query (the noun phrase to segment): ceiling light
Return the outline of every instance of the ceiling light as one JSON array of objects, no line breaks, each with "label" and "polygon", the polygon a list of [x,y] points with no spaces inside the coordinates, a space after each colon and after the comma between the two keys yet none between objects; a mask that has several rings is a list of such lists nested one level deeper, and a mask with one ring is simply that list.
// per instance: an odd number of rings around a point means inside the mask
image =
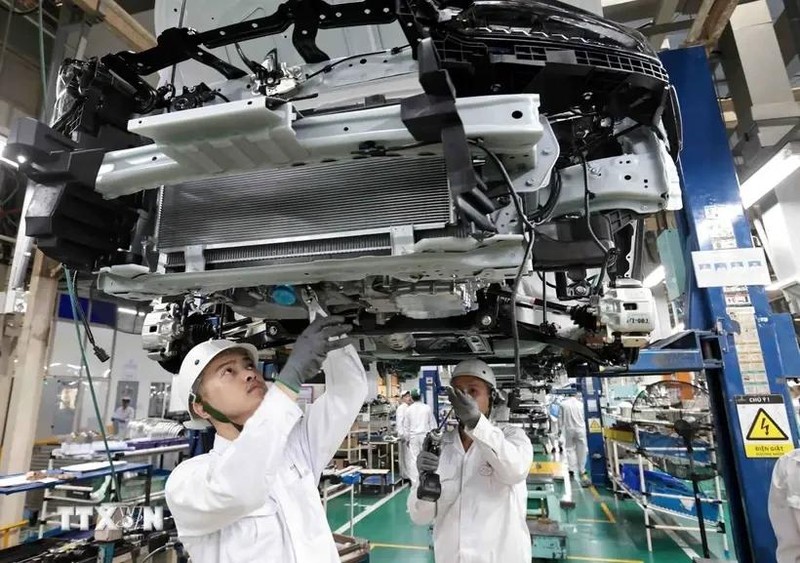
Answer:
[{"label": "ceiling light", "polygon": [[138,313],[139,312],[135,309],[122,307],[118,307],[117,312],[120,313],[124,314],[137,315]]},{"label": "ceiling light", "polygon": [[0,156],[0,163],[1,163],[15,169],[19,169],[19,164],[16,162],[7,158]]},{"label": "ceiling light", "polygon": [[660,265],[653,270],[643,281],[643,286],[647,288],[652,288],[663,282],[665,279],[665,269],[663,265]]},{"label": "ceiling light", "polygon": [[783,148],[745,181],[740,187],[740,192],[743,204],[746,210],[771,191],[800,167],[800,147],[795,143],[791,142],[786,144]]}]

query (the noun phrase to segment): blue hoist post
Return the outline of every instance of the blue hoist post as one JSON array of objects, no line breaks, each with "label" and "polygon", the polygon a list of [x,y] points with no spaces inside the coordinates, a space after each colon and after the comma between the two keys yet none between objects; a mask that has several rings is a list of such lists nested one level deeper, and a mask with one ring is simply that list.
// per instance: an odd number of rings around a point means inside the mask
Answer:
[{"label": "blue hoist post", "polygon": [[586,377],[580,379],[580,386],[584,404],[584,412],[587,425],[587,444],[589,452],[586,469],[593,485],[598,486],[605,486],[608,481],[608,471],[604,445],[604,439],[602,431],[602,414],[601,410],[602,384],[601,379],[597,377]]},{"label": "blue hoist post", "polygon": [[439,417],[439,391],[441,387],[439,372],[439,368],[435,366],[423,366],[420,372],[420,394],[424,402],[430,406],[437,422],[440,422]]},{"label": "blue hoist post", "polygon": [[[736,172],[704,47],[664,51],[661,56],[677,93],[683,124],[683,146],[680,160],[684,208],[676,215],[683,239],[687,241],[685,256],[687,274],[686,327],[700,330],[715,330],[718,334],[720,369],[705,369],[715,421],[719,464],[727,491],[737,558],[740,563],[770,563],[776,561],[776,540],[769,521],[767,500],[775,458],[748,458],[745,452],[745,436],[740,427],[736,397],[769,393],[783,395],[793,443],[797,444],[797,429],[784,377],[800,374],[800,356],[790,317],[772,313],[763,287],[699,289],[694,279],[691,251],[720,249],[719,238],[727,236],[739,248],[751,248],[751,230],[742,206]],[[755,327],[760,345],[746,352],[737,349],[736,340],[743,338],[740,328],[747,324]],[[741,366],[747,360],[748,369],[744,377]],[[738,292],[738,299],[725,299]]]}]

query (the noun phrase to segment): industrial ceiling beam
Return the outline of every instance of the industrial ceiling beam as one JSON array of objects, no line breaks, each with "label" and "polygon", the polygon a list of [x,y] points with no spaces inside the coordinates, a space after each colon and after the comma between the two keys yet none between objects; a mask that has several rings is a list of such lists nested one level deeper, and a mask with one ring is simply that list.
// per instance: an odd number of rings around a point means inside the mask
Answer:
[{"label": "industrial ceiling beam", "polygon": [[712,47],[716,44],[730,20],[732,14],[738,4],[738,0],[703,0],[685,42],[685,46],[704,45],[708,47]]},{"label": "industrial ceiling beam", "polygon": [[[653,27],[666,24],[671,23],[678,8],[680,0],[661,0],[653,22]],[[667,32],[661,32],[649,36],[650,42],[654,49],[660,49],[667,35]]]},{"label": "industrial ceiling beam", "polygon": [[100,16],[113,32],[135,51],[143,51],[156,46],[156,39],[148,30],[127,12],[115,0],[73,0],[74,4],[88,14]]},{"label": "industrial ceiling beam", "polygon": [[659,4],[659,0],[603,0],[603,13],[606,18],[622,23],[636,21],[647,20],[651,20],[656,12]]}]

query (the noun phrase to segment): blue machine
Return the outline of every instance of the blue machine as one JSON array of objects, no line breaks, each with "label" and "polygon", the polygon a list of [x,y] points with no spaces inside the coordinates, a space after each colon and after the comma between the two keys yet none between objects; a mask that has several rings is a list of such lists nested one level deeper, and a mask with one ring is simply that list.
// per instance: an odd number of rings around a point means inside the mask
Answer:
[{"label": "blue machine", "polygon": [[[687,242],[684,252],[687,279],[686,326],[699,332],[684,333],[661,343],[655,348],[643,351],[640,358],[624,375],[640,375],[705,370],[715,419],[719,465],[727,491],[737,558],[740,563],[771,563],[776,561],[776,542],[768,516],[767,500],[775,458],[746,458],[735,398],[750,393],[782,394],[787,408],[792,441],[798,444],[798,433],[784,377],[800,374],[800,354],[790,316],[772,313],[763,287],[699,289],[695,283],[691,251],[714,249],[722,221],[739,249],[752,247],[750,227],[742,207],[737,178],[704,47],[662,52],[663,61],[677,92],[682,115],[684,144],[681,154],[684,210],[677,214],[681,238]],[[744,380],[735,341],[740,326],[736,319],[755,323],[764,368],[756,380]],[[603,453],[590,438],[593,457]],[[726,292],[738,291],[737,299],[726,299]],[[594,376],[615,376],[613,369]]]},{"label": "blue machine", "polygon": [[[688,243],[686,250],[688,300],[687,327],[703,330],[720,327],[720,350],[721,368],[706,370],[719,441],[720,464],[727,491],[738,560],[742,563],[775,561],[776,540],[768,519],[767,501],[774,459],[749,459],[744,454],[744,439],[740,427],[734,396],[747,394],[732,334],[739,328],[731,319],[732,305],[726,303],[726,296],[722,288],[697,289],[691,264],[691,250],[713,250],[712,230],[718,223],[721,209],[732,225],[737,247],[748,248],[752,246],[749,224],[742,207],[737,178],[704,47],[663,52],[662,59],[678,94],[683,121],[684,146],[681,155],[684,209],[678,216],[681,234]],[[764,288],[760,286],[748,286],[746,292],[754,312],[769,392],[783,395],[786,406],[791,405],[784,377],[800,373],[800,355],[790,316],[772,314]],[[793,414],[789,411],[790,429],[795,445],[798,436]]]},{"label": "blue machine", "polygon": [[430,406],[436,419],[437,423],[440,422],[439,417],[439,392],[441,388],[441,382],[438,367],[425,366],[421,369],[420,384],[420,394],[424,402]]}]

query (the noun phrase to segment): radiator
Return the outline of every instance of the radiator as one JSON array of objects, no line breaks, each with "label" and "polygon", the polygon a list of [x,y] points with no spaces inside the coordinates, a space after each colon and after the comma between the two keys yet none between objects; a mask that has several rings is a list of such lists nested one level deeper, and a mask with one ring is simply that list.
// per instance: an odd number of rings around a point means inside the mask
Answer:
[{"label": "radiator", "polygon": [[163,188],[159,209],[158,250],[165,254],[168,269],[180,269],[184,263],[183,248],[190,245],[205,245],[204,257],[208,267],[234,267],[238,263],[301,261],[391,253],[390,227],[406,226],[440,229],[453,221],[453,208],[443,159],[437,156],[404,158],[378,157],[258,172],[199,181]]}]

